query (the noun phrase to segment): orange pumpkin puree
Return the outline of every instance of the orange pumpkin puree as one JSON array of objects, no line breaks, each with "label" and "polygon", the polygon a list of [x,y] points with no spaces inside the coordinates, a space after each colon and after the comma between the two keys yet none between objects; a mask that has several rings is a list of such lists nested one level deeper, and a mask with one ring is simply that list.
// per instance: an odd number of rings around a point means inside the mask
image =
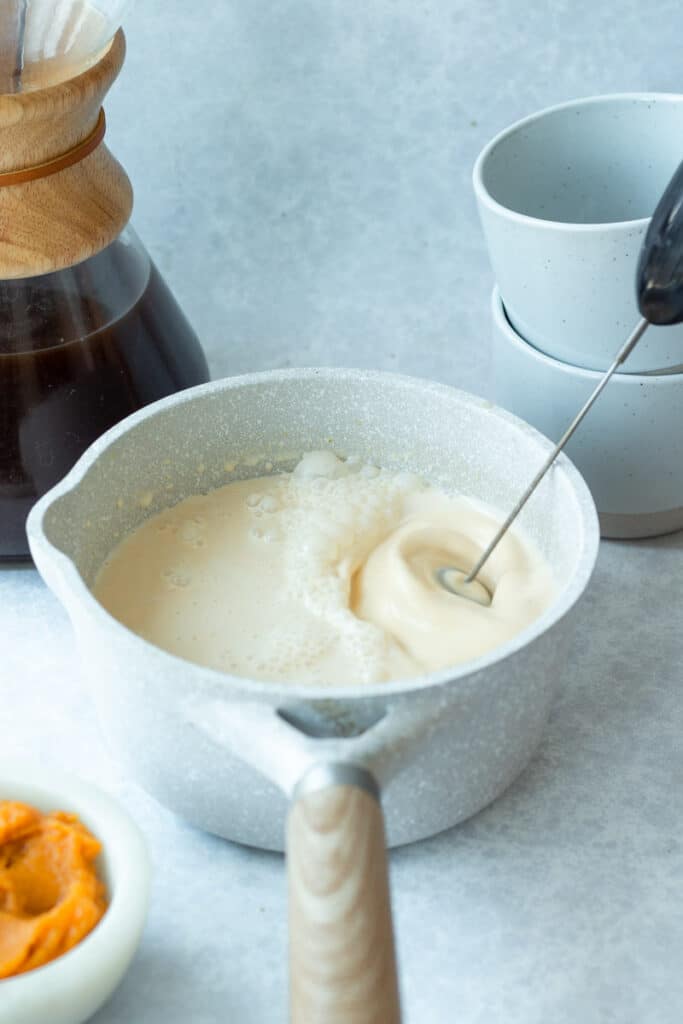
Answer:
[{"label": "orange pumpkin puree", "polygon": [[24,804],[0,800],[0,979],[37,968],[62,955],[82,940],[100,920],[107,907],[105,887],[96,874],[94,862],[101,850],[101,845],[74,815],[60,812],[46,815]]}]

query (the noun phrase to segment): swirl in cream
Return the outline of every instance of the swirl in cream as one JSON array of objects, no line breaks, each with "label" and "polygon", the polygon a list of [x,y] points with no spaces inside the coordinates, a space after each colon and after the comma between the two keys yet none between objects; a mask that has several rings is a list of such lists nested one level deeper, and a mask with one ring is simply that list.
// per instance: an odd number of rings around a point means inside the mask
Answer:
[{"label": "swirl in cream", "polygon": [[554,585],[547,565],[531,544],[516,531],[508,532],[485,567],[482,580],[494,597],[489,608],[450,594],[437,583],[434,572],[443,565],[470,566],[496,529],[496,517],[482,506],[460,496],[450,496],[410,474],[385,470],[351,459],[343,461],[330,452],[312,452],[304,457],[293,472],[232,482],[208,494],[191,497],[147,520],[115,549],[103,567],[94,586],[95,595],[115,617],[153,643],[187,659],[245,677],[325,685],[372,683],[413,676],[468,661],[503,643],[534,620],[552,600]]}]

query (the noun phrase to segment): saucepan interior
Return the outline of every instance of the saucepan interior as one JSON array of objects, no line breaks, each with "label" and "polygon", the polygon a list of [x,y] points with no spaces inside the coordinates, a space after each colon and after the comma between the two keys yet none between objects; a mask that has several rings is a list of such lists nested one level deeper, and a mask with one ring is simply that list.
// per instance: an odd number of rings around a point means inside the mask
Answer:
[{"label": "saucepan interior", "polygon": [[[548,441],[526,424],[482,399],[431,382],[394,375],[347,370],[309,370],[250,375],[197,387],[151,406],[112,430],[93,446],[66,479],[46,497],[33,521],[54,547],[72,561],[86,586],[90,586],[106,555],[124,535],[154,513],[187,496],[206,491],[230,481],[293,467],[304,452],[325,447],[343,455],[354,455],[386,467],[413,471],[434,483],[469,495],[502,510],[515,501],[549,448]],[[549,613],[555,618],[576,585],[583,586],[586,569],[581,558],[590,542],[585,530],[591,525],[592,504],[579,475],[564,458],[520,516],[519,525],[549,560],[558,584],[558,600]]]},{"label": "saucepan interior", "polygon": [[[164,802],[202,827],[258,845],[279,847],[286,802],[251,769],[190,728],[179,711],[179,698],[190,692],[225,701],[246,700],[286,712],[311,735],[353,736],[407,696],[447,689],[460,695],[441,751],[437,734],[430,740],[430,756],[437,759],[433,806],[392,817],[391,793],[401,802],[399,783],[388,788],[389,839],[398,843],[442,828],[489,801],[523,766],[537,740],[557,683],[553,659],[561,641],[541,642],[564,618],[587,584],[596,556],[598,533],[594,507],[586,486],[569,461],[562,458],[522,514],[520,526],[550,562],[557,584],[557,599],[538,621],[509,643],[468,665],[415,679],[371,686],[315,687],[240,679],[184,662],[131,634],[104,611],[88,590],[104,558],[121,537],[153,513],[185,497],[242,478],[292,467],[305,451],[326,448],[392,468],[410,470],[439,485],[468,494],[502,510],[513,504],[549,449],[549,442],[526,424],[480,398],[427,381],[373,372],[346,370],[294,370],[259,374],[215,382],[163,400],[128,419],[95,443],[64,481],[37,504],[29,520],[29,536],[37,567],[70,610],[105,731],[142,782]],[[455,763],[459,757],[480,758],[476,771]],[[249,808],[239,799],[239,790],[252,794]],[[511,728],[501,744],[503,717]],[[452,763],[444,775],[444,757]]]}]

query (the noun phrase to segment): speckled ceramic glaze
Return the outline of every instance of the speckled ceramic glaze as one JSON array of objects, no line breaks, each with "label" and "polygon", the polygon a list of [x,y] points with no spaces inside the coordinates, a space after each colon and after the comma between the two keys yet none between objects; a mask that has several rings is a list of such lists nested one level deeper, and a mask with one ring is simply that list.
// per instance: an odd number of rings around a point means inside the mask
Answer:
[{"label": "speckled ceramic glaze", "polygon": [[523,514],[521,524],[550,562],[558,582],[557,599],[536,623],[505,645],[464,667],[390,684],[328,688],[265,683],[237,678],[188,663],[156,648],[111,619],[88,590],[104,557],[126,532],[169,503],[232,478],[263,473],[266,461],[289,467],[303,451],[323,447],[417,473],[505,509],[517,496],[550,447],[548,441],[526,424],[483,400],[431,382],[385,374],[347,370],[294,370],[225,379],[166,399],[125,420],[92,446],[65,480],[36,505],[27,524],[32,552],[41,574],[70,611],[104,732],[136,778],[163,803],[197,826],[248,844],[281,850],[288,798],[299,779],[317,761],[344,761],[370,768],[382,786],[389,841],[399,845],[435,833],[474,813],[507,787],[530,759],[565,671],[573,607],[589,581],[598,549],[598,523],[588,489],[568,459],[561,458]]},{"label": "speckled ceramic glaze", "polygon": [[[583,474],[596,502],[603,537],[628,538],[655,536],[683,528],[683,374],[646,375],[616,373],[567,446],[568,453]],[[584,370],[553,359],[528,344],[512,329],[497,288],[492,297],[494,380],[496,399],[501,405],[528,421],[552,439],[557,441],[599,381],[601,373]]]},{"label": "speckled ceramic glaze", "polygon": [[[570,364],[591,369],[605,369],[639,318],[634,290],[638,256],[651,214],[682,157],[680,141],[683,131],[683,95],[642,93],[595,97],[558,105],[533,115],[505,129],[484,148],[474,167],[473,182],[491,262],[510,320],[520,335],[541,351]],[[636,373],[683,368],[683,325],[649,330],[624,366],[625,372]]]}]

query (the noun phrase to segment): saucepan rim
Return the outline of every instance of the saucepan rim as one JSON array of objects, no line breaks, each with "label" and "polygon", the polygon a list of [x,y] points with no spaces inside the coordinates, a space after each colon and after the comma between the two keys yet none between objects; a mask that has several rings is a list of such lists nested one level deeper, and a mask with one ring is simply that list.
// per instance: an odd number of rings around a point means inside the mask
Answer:
[{"label": "saucepan rim", "polygon": [[27,531],[31,550],[39,570],[43,559],[54,567],[71,595],[100,626],[112,631],[112,640],[119,638],[133,655],[137,648],[143,655],[153,651],[170,688],[190,671],[196,684],[200,678],[209,686],[226,688],[226,696],[293,702],[345,701],[394,697],[414,691],[422,692],[471,677],[516,654],[558,623],[571,609],[586,588],[596,562],[599,543],[599,526],[594,503],[587,485],[573,463],[562,453],[554,468],[567,478],[576,501],[582,527],[581,550],[573,572],[552,603],[536,620],[510,640],[480,657],[456,666],[403,679],[373,684],[322,686],[265,681],[236,676],[200,665],[172,654],[140,637],[113,617],[96,599],[82,578],[73,561],[50,540],[44,524],[46,515],[55,503],[77,489],[103,453],[133,428],[172,407],[193,403],[213,394],[261,384],[270,385],[288,381],[326,380],[375,381],[419,387],[428,395],[449,395],[462,404],[482,409],[537,442],[540,454],[551,449],[552,443],[528,423],[485,399],[451,386],[423,378],[375,370],[312,367],[275,370],[223,378],[185,390],[146,406],[114,426],[91,445],[67,475],[35,504],[27,519]]}]

